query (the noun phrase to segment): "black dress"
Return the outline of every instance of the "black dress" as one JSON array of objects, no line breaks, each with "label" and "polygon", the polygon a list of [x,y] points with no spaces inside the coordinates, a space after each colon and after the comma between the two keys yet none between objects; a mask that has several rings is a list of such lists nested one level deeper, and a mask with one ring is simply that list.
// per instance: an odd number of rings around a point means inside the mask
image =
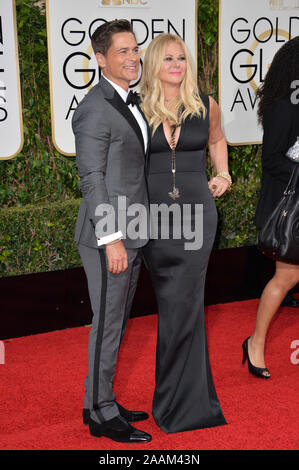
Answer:
[{"label": "black dress", "polygon": [[193,208],[191,220],[194,226],[196,217],[195,204],[203,204],[203,243],[201,248],[196,250],[186,250],[184,244],[190,240],[190,235],[177,239],[174,235],[174,219],[170,219],[170,239],[164,239],[155,235],[143,249],[144,259],[152,280],[158,306],[158,328],[156,370],[156,384],[153,401],[153,415],[156,422],[161,429],[169,433],[216,426],[226,424],[215,390],[210,369],[204,318],[204,291],[207,266],[215,235],[217,222],[217,213],[213,197],[209,191],[206,173],[206,147],[209,130],[209,97],[203,95],[202,99],[207,109],[206,119],[198,118],[187,119],[182,124],[176,148],[176,184],[180,192],[180,197],[174,201],[168,194],[172,190],[171,151],[161,124],[152,138],[148,167],[148,186],[151,208],[162,203],[167,205],[178,204],[183,213],[183,204]]}]

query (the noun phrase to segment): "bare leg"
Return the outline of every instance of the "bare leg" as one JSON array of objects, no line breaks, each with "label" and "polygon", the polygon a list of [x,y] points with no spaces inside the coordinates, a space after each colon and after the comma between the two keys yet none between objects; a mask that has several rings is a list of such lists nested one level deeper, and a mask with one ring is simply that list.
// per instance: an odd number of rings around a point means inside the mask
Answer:
[{"label": "bare leg", "polygon": [[[248,350],[251,362],[255,367],[266,368],[264,356],[265,342],[268,329],[272,319],[280,306],[283,299],[289,290],[299,282],[299,265],[293,265],[277,261],[275,274],[265,287],[261,297],[257,313],[255,329],[248,342]],[[264,375],[269,375],[266,371]]]}]

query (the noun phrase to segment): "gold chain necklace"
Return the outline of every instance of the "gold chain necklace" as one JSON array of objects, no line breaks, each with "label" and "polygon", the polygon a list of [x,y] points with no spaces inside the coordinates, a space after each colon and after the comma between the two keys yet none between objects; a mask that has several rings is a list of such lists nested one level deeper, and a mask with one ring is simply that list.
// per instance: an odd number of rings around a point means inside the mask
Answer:
[{"label": "gold chain necklace", "polygon": [[181,123],[180,125],[174,124],[176,125],[170,125],[171,131],[171,148],[172,152],[171,161],[171,170],[173,177],[173,188],[171,192],[168,192],[168,195],[174,200],[180,197],[179,189],[176,186],[176,159],[175,150],[176,146],[175,141],[175,133],[177,128],[181,126]]}]

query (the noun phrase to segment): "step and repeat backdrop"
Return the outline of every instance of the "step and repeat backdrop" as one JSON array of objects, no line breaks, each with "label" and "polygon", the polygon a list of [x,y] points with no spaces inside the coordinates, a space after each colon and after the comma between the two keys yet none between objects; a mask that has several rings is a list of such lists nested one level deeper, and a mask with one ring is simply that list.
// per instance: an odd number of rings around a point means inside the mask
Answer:
[{"label": "step and repeat backdrop", "polygon": [[[195,74],[197,69],[197,22],[197,10],[201,0],[86,0],[47,0],[46,5],[50,86],[49,91],[51,108],[52,136],[53,143],[59,152],[65,155],[75,155],[75,145],[71,127],[71,120],[77,105],[84,96],[99,79],[100,72],[91,48],[90,39],[94,30],[104,22],[119,18],[126,18],[132,22],[141,53],[141,62],[149,42],[158,34],[169,32],[180,35],[185,41],[193,59]],[[222,115],[222,126],[229,145],[243,145],[261,143],[262,131],[257,124],[256,112],[257,106],[256,91],[261,84],[274,55],[284,42],[299,34],[299,0],[219,0],[219,103]],[[23,134],[15,0],[1,0],[0,5],[0,159],[14,158],[21,150],[23,143]],[[137,91],[139,79],[131,85]]]},{"label": "step and repeat backdrop", "polygon": [[15,0],[1,0],[0,3],[0,159],[7,159],[12,158],[20,152],[23,146],[23,134],[22,111],[20,84],[18,49]]},{"label": "step and repeat backdrop", "polygon": [[[171,33],[180,35],[185,41],[190,51],[196,70],[196,38],[197,0],[184,1],[180,0],[87,0],[83,1],[65,0],[47,0],[47,19],[50,83],[52,126],[52,136],[55,147],[63,154],[73,155],[75,151],[74,139],[70,125],[73,113],[78,103],[93,85],[98,82],[100,73],[90,43],[91,36],[95,29],[105,22],[115,19],[125,18],[132,22],[141,54],[141,62],[149,42],[157,35],[163,33]],[[138,81],[132,84],[132,88],[138,88]]]},{"label": "step and repeat backdrop", "polygon": [[261,143],[262,137],[262,130],[257,124],[256,112],[257,106],[256,91],[262,83],[269,66],[276,51],[287,41],[291,38],[299,35],[299,0],[220,0],[219,27],[219,103],[221,108],[223,128],[228,143],[232,145],[240,145]]}]

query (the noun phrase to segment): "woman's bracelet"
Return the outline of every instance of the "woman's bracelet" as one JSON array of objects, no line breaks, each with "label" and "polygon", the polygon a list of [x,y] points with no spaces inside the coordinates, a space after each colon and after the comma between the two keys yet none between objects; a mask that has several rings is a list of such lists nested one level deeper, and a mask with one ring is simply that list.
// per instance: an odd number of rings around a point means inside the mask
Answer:
[{"label": "woman's bracelet", "polygon": [[220,176],[221,177],[222,177],[227,180],[229,184],[228,188],[230,191],[232,183],[232,179],[229,173],[225,172],[220,172],[216,174],[216,177]]}]

